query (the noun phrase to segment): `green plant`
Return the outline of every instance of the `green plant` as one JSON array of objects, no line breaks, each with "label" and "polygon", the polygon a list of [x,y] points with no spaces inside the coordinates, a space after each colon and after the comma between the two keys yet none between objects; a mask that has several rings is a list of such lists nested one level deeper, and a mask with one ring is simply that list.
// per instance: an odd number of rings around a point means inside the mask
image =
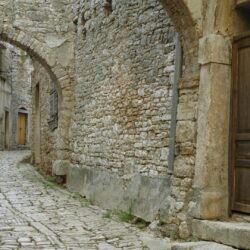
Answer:
[{"label": "green plant", "polygon": [[79,193],[77,192],[72,192],[72,193],[71,197],[77,200],[81,203],[81,206],[86,206],[87,203],[88,205],[88,200],[86,200],[86,198]]},{"label": "green plant", "polygon": [[118,214],[118,217],[121,221],[126,222],[132,222],[132,221],[135,217],[132,212],[133,208],[132,210],[132,202],[129,207],[129,210],[126,212],[123,211]]}]

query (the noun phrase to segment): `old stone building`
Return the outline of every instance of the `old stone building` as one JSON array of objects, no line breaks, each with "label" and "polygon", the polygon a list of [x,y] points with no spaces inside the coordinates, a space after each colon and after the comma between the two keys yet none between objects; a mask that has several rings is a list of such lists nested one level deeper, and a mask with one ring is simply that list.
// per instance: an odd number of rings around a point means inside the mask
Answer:
[{"label": "old stone building", "polygon": [[18,49],[6,43],[1,43],[1,55],[0,53],[1,61],[1,88],[0,92],[2,104],[1,105],[1,120],[0,124],[1,138],[0,149],[13,149],[30,147],[31,125],[31,79],[32,65],[31,60],[24,51]]},{"label": "old stone building", "polygon": [[[169,149],[169,138],[174,78],[175,30],[159,2],[150,0],[140,4],[136,1],[127,3],[120,1],[113,4],[109,9],[98,2],[92,4],[88,1],[84,1],[75,7],[77,19],[76,24],[76,63],[75,110],[72,122],[70,143],[72,167],[68,176],[68,185],[77,190],[90,199],[94,200],[106,208],[126,210],[132,207],[135,214],[150,221],[156,217],[160,208],[164,207],[169,194],[170,180],[167,174]],[[145,196],[150,197],[150,202],[145,200]]]},{"label": "old stone building", "polygon": [[0,140],[0,149],[9,148],[9,136],[10,132],[9,125],[9,112],[11,104],[11,87],[10,83],[6,80],[6,75],[3,70],[4,58],[4,53],[5,47],[1,44],[0,51],[0,65],[1,69],[0,86],[0,135],[1,133]]},{"label": "old stone building", "polygon": [[193,236],[205,240],[210,240],[249,250],[250,215],[249,170],[248,84],[249,32],[249,0],[175,0],[127,0],[85,0],[40,1],[30,2],[22,0],[12,2],[0,0],[0,39],[24,50],[33,59],[32,88],[32,158],[45,172],[66,176],[68,186],[102,207],[127,211],[147,221],[156,223],[159,229],[171,237],[187,239]]}]

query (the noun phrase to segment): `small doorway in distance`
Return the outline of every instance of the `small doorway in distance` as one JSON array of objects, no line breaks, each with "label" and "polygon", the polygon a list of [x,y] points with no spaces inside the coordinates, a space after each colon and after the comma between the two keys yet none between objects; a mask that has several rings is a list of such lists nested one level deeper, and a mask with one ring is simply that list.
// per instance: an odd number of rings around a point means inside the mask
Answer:
[{"label": "small doorway in distance", "polygon": [[27,132],[28,114],[19,112],[18,115],[18,145],[26,145],[27,139],[26,141]]}]

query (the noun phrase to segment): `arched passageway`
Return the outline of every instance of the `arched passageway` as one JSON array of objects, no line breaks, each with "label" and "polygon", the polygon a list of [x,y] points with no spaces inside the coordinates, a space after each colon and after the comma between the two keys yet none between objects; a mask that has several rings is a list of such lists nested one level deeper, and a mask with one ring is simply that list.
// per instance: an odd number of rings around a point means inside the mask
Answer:
[{"label": "arched passageway", "polygon": [[[70,113],[69,111],[72,107],[72,97],[70,94],[70,87],[71,81],[67,69],[60,65],[51,55],[51,49],[45,44],[40,43],[36,38],[30,36],[26,33],[20,30],[13,29],[11,25],[2,27],[0,35],[0,41],[8,43],[26,52],[33,60],[35,63],[37,69],[44,68],[44,74],[48,76],[48,80],[53,88],[55,89],[58,95],[58,125],[55,133],[53,145],[54,159],[49,163],[53,164],[53,161],[58,160],[66,160],[68,156],[68,133],[70,122]],[[33,138],[34,153],[40,151],[35,148],[40,146],[36,137]],[[47,113],[50,113],[50,104],[47,107]],[[33,83],[33,88],[34,90],[37,83]],[[33,112],[35,113],[35,99]],[[38,131],[36,127],[34,131]],[[37,77],[35,80],[38,81]]]}]

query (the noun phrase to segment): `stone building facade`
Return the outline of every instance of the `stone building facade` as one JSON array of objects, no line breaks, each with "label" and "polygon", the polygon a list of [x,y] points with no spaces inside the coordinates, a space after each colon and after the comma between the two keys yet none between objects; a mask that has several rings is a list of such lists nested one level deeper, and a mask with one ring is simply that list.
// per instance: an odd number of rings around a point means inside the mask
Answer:
[{"label": "stone building facade", "polygon": [[[32,123],[33,130],[32,137],[32,161],[37,164],[48,174],[52,174],[52,167],[53,163],[56,159],[56,150],[57,152],[56,140],[58,135],[58,131],[57,127],[51,127],[50,124],[52,118],[51,113],[51,109],[47,107],[51,107],[51,94],[55,87],[53,82],[48,74],[46,70],[38,61],[34,60],[33,62],[34,70],[32,74],[32,102],[33,106],[32,115],[33,118]],[[57,101],[55,105],[60,105]],[[55,122],[58,123],[58,121]]]},{"label": "stone building facade", "polygon": [[[0,22],[0,38],[26,50],[36,61],[33,86],[33,109],[40,107],[40,121],[38,115],[32,124],[37,124],[41,135],[37,152],[33,146],[34,158],[39,151],[38,161],[49,173],[53,167],[54,174],[67,175],[67,185],[100,205],[113,209],[132,210],[134,214],[149,221],[158,220],[163,226],[162,230],[173,237],[188,238],[193,236],[206,240],[212,240],[244,249],[249,249],[249,237],[242,238],[243,232],[249,233],[249,216],[237,215],[241,210],[232,205],[235,195],[234,185],[235,181],[239,184],[238,176],[242,174],[234,164],[231,153],[236,142],[231,124],[233,109],[230,104],[238,92],[232,87],[237,79],[232,80],[233,64],[238,69],[235,61],[237,46],[247,47],[250,24],[248,12],[249,0],[191,0],[155,0],[103,1],[99,0],[87,1],[37,1],[37,6],[26,1],[14,1],[15,8],[6,0],[1,0],[0,11],[6,11]],[[183,50],[183,70],[178,85],[178,102],[177,109],[174,164],[173,171],[169,171],[170,134],[171,122],[174,116],[171,110],[174,93],[175,51],[175,31],[180,33]],[[58,126],[51,132],[51,102],[52,89],[56,89],[58,96]],[[237,194],[240,198],[249,188],[242,189],[239,185]],[[247,183],[248,177],[244,177],[242,183]],[[249,202],[249,196],[245,196],[245,203]],[[248,138],[246,133],[238,138]]]},{"label": "stone building facade", "polygon": [[2,97],[1,112],[2,119],[1,120],[1,149],[7,149],[28,148],[30,147],[31,125],[31,74],[33,69],[31,59],[25,52],[14,47],[4,42],[1,46],[1,87],[2,85],[1,93]]},{"label": "stone building facade", "polygon": [[6,148],[9,148],[9,137],[10,133],[9,120],[9,115],[11,104],[11,86],[8,80],[8,78],[5,69],[3,65],[5,64],[5,52],[6,48],[4,45],[0,45],[0,97],[0,150],[2,150]]},{"label": "stone building facade", "polygon": [[[76,26],[77,32],[75,48],[76,52],[76,61],[75,112],[72,125],[70,147],[71,151],[71,160],[73,167],[68,179],[69,185],[76,189],[88,198],[93,200],[107,208],[128,210],[130,205],[137,215],[152,221],[157,215],[161,206],[165,203],[168,195],[170,182],[167,173],[168,166],[169,136],[171,116],[172,90],[174,74],[175,30],[160,4],[156,1],[149,0],[140,5],[138,1],[117,1],[113,4],[109,14],[105,6],[98,1],[92,3],[88,1],[83,1],[75,8],[78,19]],[[151,202],[144,200],[146,193],[150,196]]]}]

